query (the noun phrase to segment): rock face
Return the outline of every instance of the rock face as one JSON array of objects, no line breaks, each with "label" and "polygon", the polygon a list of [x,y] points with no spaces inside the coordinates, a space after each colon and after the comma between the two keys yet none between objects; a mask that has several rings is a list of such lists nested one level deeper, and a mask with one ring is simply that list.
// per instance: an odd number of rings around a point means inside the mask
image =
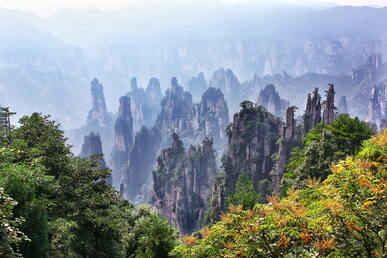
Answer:
[{"label": "rock face", "polygon": [[106,118],[107,114],[107,110],[103,90],[103,85],[95,78],[94,78],[91,83],[91,87],[92,107],[90,111],[89,112],[87,119],[88,122],[97,123],[98,126],[102,128],[106,127],[107,123]]},{"label": "rock face", "polygon": [[355,69],[352,69],[350,75],[354,83],[359,83],[363,81],[364,80],[372,80],[376,78],[380,69],[383,65],[382,54],[378,53],[379,54],[374,54],[369,56],[366,64],[362,65]]},{"label": "rock face", "polygon": [[228,107],[221,90],[210,87],[202,94],[201,102],[193,105],[191,93],[185,91],[177,82],[175,78],[172,78],[171,89],[167,90],[166,95],[161,103],[161,111],[156,122],[156,126],[163,132],[164,136],[173,133],[178,133],[184,143],[193,144],[199,144],[204,137],[213,137],[215,145],[220,148],[226,138],[224,128],[229,124],[228,111]]},{"label": "rock face", "polygon": [[[98,159],[100,166],[101,169],[105,169],[107,168],[105,160],[103,157],[102,144],[100,136],[98,133],[96,135],[93,131],[88,135],[86,135],[85,134],[81,152],[79,156],[82,158],[87,158],[94,155],[98,155],[100,156]],[[112,184],[112,179],[111,175],[106,179],[107,183]]]},{"label": "rock face", "polygon": [[188,88],[189,90],[192,94],[195,100],[199,100],[202,93],[207,89],[208,85],[203,73],[204,72],[200,72],[197,76],[193,76],[188,82]]},{"label": "rock face", "polygon": [[265,196],[268,194],[267,190],[258,189],[258,185],[267,183],[270,179],[270,172],[274,163],[272,155],[278,151],[278,146],[275,144],[279,137],[280,120],[268,112],[264,107],[260,106],[254,107],[252,102],[246,101],[241,103],[242,110],[234,115],[232,125],[227,129],[228,137],[228,146],[227,153],[222,159],[225,175],[225,197],[233,192],[238,179],[241,174],[246,173],[252,182],[255,190]]},{"label": "rock face", "polygon": [[288,106],[289,105],[287,101],[280,98],[278,92],[276,92],[275,87],[273,84],[268,84],[260,93],[256,105],[261,105],[265,107],[268,111],[278,117],[284,117]]},{"label": "rock face", "polygon": [[216,143],[223,143],[226,138],[225,129],[229,123],[228,108],[227,103],[221,90],[210,87],[204,92],[202,96],[201,101],[198,106],[198,127],[199,135],[202,134],[199,139],[206,137],[213,137]]},{"label": "rock face", "polygon": [[372,90],[371,96],[369,102],[367,119],[365,120],[368,122],[375,125],[377,130],[380,131],[384,130],[386,128],[387,114],[387,81],[383,83],[381,83],[379,87],[374,87]]},{"label": "rock face", "polygon": [[321,97],[318,92],[318,88],[314,88],[316,89],[313,92],[313,96],[312,98],[310,93],[308,94],[306,108],[303,117],[303,130],[304,136],[309,132],[312,127],[321,122]]},{"label": "rock face", "polygon": [[176,78],[171,78],[171,88],[167,90],[165,96],[161,102],[161,111],[157,118],[156,122],[156,126],[162,131],[167,132],[176,132],[183,136],[183,135],[192,134],[193,130],[192,122],[190,118],[192,114],[192,110],[193,106],[192,97],[190,93],[183,90],[183,89],[178,83]]},{"label": "rock face", "polygon": [[129,96],[122,96],[119,100],[119,114],[114,125],[115,131],[115,144],[112,152],[111,159],[111,168],[113,172],[113,186],[118,190],[120,185],[122,172],[121,170],[124,164],[128,162],[129,153],[133,145],[133,119],[131,113],[131,102]]},{"label": "rock face", "polygon": [[339,101],[338,106],[338,113],[348,113],[348,106],[346,96],[342,96]]},{"label": "rock face", "polygon": [[150,200],[148,195],[151,191],[150,187],[152,171],[155,167],[156,163],[157,153],[162,139],[160,131],[155,127],[151,129],[144,127],[136,134],[134,144],[129,156],[129,164],[123,168],[122,173],[123,173],[121,183],[121,193],[124,198],[136,204],[147,202]]},{"label": "rock face", "polygon": [[212,146],[212,141],[207,138],[203,140],[202,144],[197,146],[192,146],[185,152],[183,144],[177,134],[173,134],[173,142],[171,147],[163,150],[157,160],[158,164],[157,169],[153,171],[154,189],[153,201],[157,211],[173,223],[173,225],[179,229],[181,235],[189,234],[200,227],[204,217],[204,211],[206,210],[209,196],[211,191],[211,186],[214,181],[216,173],[215,152]]},{"label": "rock face", "polygon": [[283,176],[286,171],[286,165],[288,160],[290,156],[291,151],[294,146],[295,140],[297,138],[296,133],[296,123],[294,117],[294,111],[295,107],[288,107],[286,117],[286,122],[282,122],[280,126],[281,126],[280,131],[280,138],[281,140],[279,144],[278,158],[275,165],[273,172],[272,179],[272,190],[273,194],[279,194],[281,187],[281,183]]},{"label": "rock face", "polygon": [[82,127],[71,132],[70,143],[74,146],[73,149],[76,153],[80,152],[80,147],[79,143],[82,142],[82,137],[91,133],[92,132],[99,133],[102,143],[104,153],[109,153],[113,146],[112,141],[113,143],[113,115],[107,111],[103,90],[103,86],[95,77],[91,82],[91,108],[88,114],[86,124],[82,126]]},{"label": "rock face", "polygon": [[156,78],[151,78],[147,87],[146,90],[137,86],[137,80],[134,76],[131,81],[131,91],[126,94],[131,100],[131,108],[133,120],[133,128],[134,132],[139,131],[144,125],[150,127],[154,125],[159,108],[162,95],[159,80]]},{"label": "rock face", "polygon": [[329,84],[329,90],[327,91],[326,100],[324,108],[323,117],[323,121],[327,123],[327,124],[331,124],[333,121],[335,117],[335,113],[334,98],[335,95],[334,86],[333,84]]}]

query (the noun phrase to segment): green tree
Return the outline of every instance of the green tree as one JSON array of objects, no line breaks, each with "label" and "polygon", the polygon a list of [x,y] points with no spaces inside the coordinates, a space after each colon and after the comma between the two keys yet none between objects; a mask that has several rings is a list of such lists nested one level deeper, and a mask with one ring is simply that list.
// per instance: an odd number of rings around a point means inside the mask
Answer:
[{"label": "green tree", "polygon": [[253,208],[255,204],[257,204],[260,198],[258,194],[258,193],[255,192],[251,181],[246,173],[243,173],[239,178],[236,185],[236,189],[234,193],[229,196],[227,200],[230,205],[242,205],[243,209],[249,209]]},{"label": "green tree", "polygon": [[18,227],[23,221],[23,219],[19,217],[14,217],[13,210],[17,202],[13,200],[10,196],[4,193],[4,189],[0,187],[0,257],[17,257],[21,256],[18,250],[18,245],[23,241],[29,240],[22,231],[20,231]]}]

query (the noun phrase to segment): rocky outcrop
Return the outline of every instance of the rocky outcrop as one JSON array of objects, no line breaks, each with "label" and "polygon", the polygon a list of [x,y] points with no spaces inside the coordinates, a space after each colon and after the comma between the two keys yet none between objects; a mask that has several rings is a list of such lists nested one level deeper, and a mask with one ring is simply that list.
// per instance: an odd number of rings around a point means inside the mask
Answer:
[{"label": "rocky outcrop", "polygon": [[279,137],[280,120],[268,112],[264,107],[260,106],[254,107],[252,102],[246,101],[241,103],[242,110],[234,115],[232,124],[227,128],[228,138],[228,145],[227,154],[222,158],[223,166],[225,173],[225,196],[231,194],[235,189],[236,182],[241,174],[246,173],[252,182],[255,190],[260,193],[262,197],[266,196],[269,190],[264,187],[257,187],[263,184],[267,186],[270,180],[270,172],[274,163],[272,155],[278,151],[278,146],[275,144]]},{"label": "rocky outcrop", "polygon": [[220,68],[214,72],[212,77],[209,82],[209,87],[218,88],[224,93],[226,100],[235,100],[229,103],[230,110],[236,110],[239,108],[238,104],[242,101],[243,97],[240,93],[241,89],[241,84],[231,69],[227,69],[226,71],[222,68]]},{"label": "rocky outcrop", "polygon": [[216,173],[215,152],[212,146],[212,141],[207,138],[198,146],[191,146],[187,152],[177,134],[173,134],[173,142],[171,147],[163,150],[157,160],[157,169],[153,171],[154,191],[153,199],[156,210],[174,224],[173,225],[179,229],[181,235],[189,234],[200,227],[204,217],[204,213],[207,207],[208,199],[211,192],[211,186],[214,181]]},{"label": "rocky outcrop", "polygon": [[291,151],[294,146],[295,140],[299,137],[296,137],[296,122],[294,118],[295,107],[288,107],[286,115],[286,122],[281,122],[280,129],[280,137],[278,154],[278,158],[275,164],[272,175],[272,194],[279,194],[282,186],[281,184],[283,176],[286,171],[286,165],[290,156]]},{"label": "rocky outcrop", "polygon": [[134,144],[130,153],[128,165],[124,167],[122,171],[121,192],[124,198],[135,204],[143,203],[147,202],[151,199],[149,195],[151,191],[150,187],[152,171],[155,168],[157,155],[160,145],[162,139],[160,131],[156,128],[149,129],[145,126],[136,134]]},{"label": "rocky outcrop", "polygon": [[228,107],[223,94],[221,90],[210,87],[203,94],[200,102],[198,108],[198,123],[199,139],[203,139],[205,137],[210,137],[214,138],[215,142],[220,144],[224,143],[226,138],[225,129],[229,123]]},{"label": "rocky outcrop", "polygon": [[366,120],[368,123],[376,125],[375,126],[377,131],[381,131],[385,129],[386,128],[387,114],[387,81],[383,83],[381,83],[379,87],[373,87],[368,107],[368,112]]},{"label": "rocky outcrop", "polygon": [[118,116],[114,125],[115,131],[115,144],[112,152],[110,165],[113,172],[113,186],[118,190],[121,180],[122,170],[122,166],[128,162],[129,153],[133,145],[133,119],[131,113],[131,99],[127,96],[122,96],[119,100],[119,112]]},{"label": "rocky outcrop", "polygon": [[303,117],[303,132],[304,136],[309,132],[312,127],[321,122],[321,97],[318,92],[318,88],[314,88],[316,89],[313,92],[313,98],[310,93],[308,94],[306,108]]},{"label": "rocky outcrop", "polygon": [[171,78],[171,88],[167,90],[165,96],[161,102],[161,111],[157,118],[155,125],[162,131],[170,133],[171,131],[178,133],[183,136],[188,134],[192,134],[193,130],[192,119],[191,120],[192,110],[193,106],[192,97],[190,93],[183,90],[183,89],[178,83],[177,78]]},{"label": "rocky outcrop", "polygon": [[348,113],[348,106],[346,96],[342,96],[339,101],[338,104],[338,113]]},{"label": "rocky outcrop", "polygon": [[[98,160],[101,169],[106,169],[107,167],[105,160],[103,157],[102,144],[100,136],[98,133],[96,134],[92,131],[89,135],[85,135],[84,138],[80,155],[78,155],[82,158],[88,158],[92,156],[96,155],[98,156]],[[111,175],[106,179],[107,183],[112,184],[112,179]]]},{"label": "rocky outcrop", "polygon": [[284,117],[289,104],[286,100],[282,100],[279,96],[278,92],[276,92],[275,87],[273,84],[268,84],[260,93],[256,105],[261,105],[265,107],[268,111],[278,117]]},{"label": "rocky outcrop", "polygon": [[156,78],[151,78],[146,89],[138,87],[137,80],[134,76],[131,81],[131,90],[125,95],[131,98],[131,108],[133,120],[133,131],[138,132],[144,125],[149,127],[153,126],[156,120],[159,109],[162,96],[159,80]]},{"label": "rocky outcrop", "polygon": [[210,87],[202,94],[201,102],[197,104],[193,104],[191,94],[187,92],[178,84],[176,79],[172,77],[171,89],[167,90],[166,95],[161,103],[161,111],[156,122],[156,126],[163,132],[164,136],[173,133],[178,133],[184,143],[193,144],[199,144],[204,137],[213,137],[217,147],[220,147],[226,138],[224,129],[229,123],[227,103],[221,90]]},{"label": "rocky outcrop", "polygon": [[204,72],[200,72],[197,76],[192,76],[190,80],[188,82],[188,88],[189,90],[192,94],[195,100],[199,100],[203,92],[207,90],[208,85],[203,73]]},{"label": "rocky outcrop", "polygon": [[335,95],[334,86],[333,84],[329,84],[329,89],[327,92],[326,99],[324,107],[323,117],[323,121],[327,123],[327,124],[331,124],[333,121],[335,117],[335,112],[334,97]]},{"label": "rocky outcrop", "polygon": [[92,132],[99,133],[102,143],[103,149],[103,153],[109,153],[113,146],[113,130],[114,122],[113,115],[107,111],[103,89],[103,86],[95,77],[91,82],[91,108],[88,114],[86,124],[81,127],[70,132],[70,142],[73,146],[73,151],[78,154],[81,150],[80,144],[82,141],[82,137],[91,133]]},{"label": "rocky outcrop", "polygon": [[352,69],[350,73],[351,78],[353,82],[358,84],[364,80],[372,80],[376,79],[377,76],[380,69],[383,65],[382,54],[378,53],[380,54],[374,54],[369,56],[366,64],[362,65],[355,69]]},{"label": "rocky outcrop", "polygon": [[106,121],[107,111],[104,94],[103,91],[103,84],[99,83],[98,79],[94,78],[91,83],[91,94],[92,100],[91,98],[92,107],[88,114],[87,121],[91,123],[96,123],[99,127],[103,128],[106,127],[108,121]]}]

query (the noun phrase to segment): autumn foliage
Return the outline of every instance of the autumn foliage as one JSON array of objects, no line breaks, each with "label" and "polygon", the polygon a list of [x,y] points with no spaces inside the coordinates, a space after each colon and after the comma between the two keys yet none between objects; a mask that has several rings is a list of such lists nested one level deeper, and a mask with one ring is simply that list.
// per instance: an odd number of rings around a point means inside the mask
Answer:
[{"label": "autumn foliage", "polygon": [[288,189],[286,197],[282,198],[275,196],[268,197],[268,204],[256,204],[253,209],[244,210],[241,205],[230,206],[230,212],[221,216],[221,220],[211,227],[200,231],[199,237],[191,238],[175,248],[172,254],[176,257],[345,257],[384,257],[387,251],[387,162],[387,131],[365,142],[359,153],[355,156],[350,156],[336,164],[332,164],[331,169],[332,174],[322,182],[317,179],[310,178],[303,189],[296,190]]}]

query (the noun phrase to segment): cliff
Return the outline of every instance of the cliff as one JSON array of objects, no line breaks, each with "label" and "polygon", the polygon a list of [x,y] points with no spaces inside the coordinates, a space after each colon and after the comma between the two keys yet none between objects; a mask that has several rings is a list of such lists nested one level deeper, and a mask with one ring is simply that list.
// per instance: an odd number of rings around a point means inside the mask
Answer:
[{"label": "cliff", "polygon": [[303,117],[303,134],[304,136],[309,132],[312,127],[321,122],[321,97],[318,92],[318,88],[314,88],[316,89],[313,92],[313,96],[312,98],[310,92],[307,97],[307,102],[305,111]]},{"label": "cliff", "polygon": [[280,120],[268,112],[264,107],[260,106],[254,107],[252,102],[245,101],[240,104],[242,108],[240,112],[235,114],[231,125],[227,128],[228,140],[228,146],[227,153],[222,159],[222,163],[225,173],[225,184],[224,188],[226,197],[235,190],[236,182],[241,174],[246,173],[249,177],[253,184],[254,190],[261,194],[262,200],[268,193],[267,185],[270,180],[270,172],[274,163],[272,155],[278,151],[278,147],[275,142],[279,139]]},{"label": "cliff", "polygon": [[[100,168],[102,169],[106,169],[107,167],[106,163],[104,157],[103,159],[102,142],[100,136],[98,133],[91,132],[89,135],[85,135],[81,150],[81,152],[79,156],[82,158],[88,158],[94,155],[98,155],[98,160],[100,164]],[[107,183],[112,184],[112,177],[111,175],[106,179]]]},{"label": "cliff", "polygon": [[129,96],[122,96],[119,100],[119,112],[118,116],[114,125],[115,133],[115,144],[111,156],[111,160],[110,164],[113,172],[113,184],[116,189],[119,189],[122,173],[122,169],[123,165],[127,163],[129,157],[129,153],[133,145],[133,119],[131,113],[131,102]]},{"label": "cliff", "polygon": [[134,144],[130,152],[128,165],[124,166],[122,170],[121,188],[121,193],[124,198],[135,204],[149,202],[151,198],[149,195],[151,191],[150,187],[152,171],[156,165],[157,152],[159,149],[161,141],[162,140],[160,131],[156,128],[150,129],[144,126],[140,131],[136,133]]},{"label": "cliff", "polygon": [[369,101],[367,116],[366,121],[374,125],[375,129],[378,131],[382,131],[386,128],[387,114],[387,81],[385,81],[385,82],[373,87]]},{"label": "cliff", "polygon": [[179,229],[181,235],[189,234],[200,227],[204,217],[204,213],[207,207],[208,200],[211,190],[211,186],[214,181],[216,173],[215,152],[212,146],[212,141],[207,138],[198,146],[191,146],[187,152],[177,134],[173,134],[173,142],[171,147],[163,150],[157,159],[158,166],[153,172],[154,190],[153,199],[156,210],[174,224],[173,225]]},{"label": "cliff", "polygon": [[265,107],[268,111],[278,117],[285,117],[286,113],[286,109],[288,108],[289,104],[286,100],[281,99],[273,84],[268,84],[260,93],[256,104],[257,106],[261,105]]}]

